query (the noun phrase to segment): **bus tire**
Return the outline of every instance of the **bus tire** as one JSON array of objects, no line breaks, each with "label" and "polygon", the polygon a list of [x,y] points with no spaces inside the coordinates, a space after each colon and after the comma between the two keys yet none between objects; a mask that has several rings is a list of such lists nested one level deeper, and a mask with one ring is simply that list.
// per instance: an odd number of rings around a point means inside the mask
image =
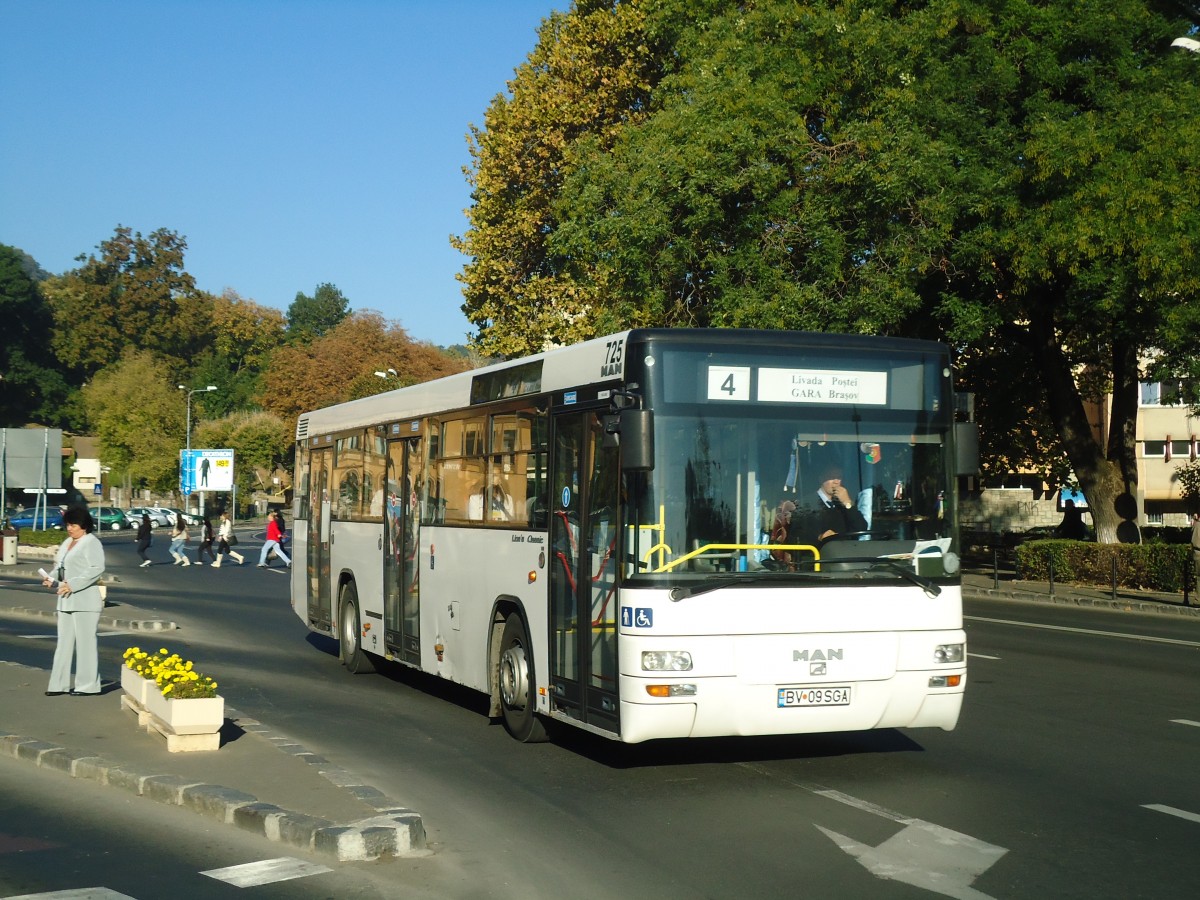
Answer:
[{"label": "bus tire", "polygon": [[529,743],[542,742],[548,739],[543,721],[536,713],[536,681],[526,628],[520,614],[514,613],[507,618],[503,632],[499,656],[498,677],[502,716],[506,729],[516,740]]},{"label": "bus tire", "polygon": [[343,586],[340,597],[339,632],[339,653],[342,662],[351,674],[366,674],[376,671],[370,656],[361,648],[361,624],[357,593],[354,583],[350,582]]}]

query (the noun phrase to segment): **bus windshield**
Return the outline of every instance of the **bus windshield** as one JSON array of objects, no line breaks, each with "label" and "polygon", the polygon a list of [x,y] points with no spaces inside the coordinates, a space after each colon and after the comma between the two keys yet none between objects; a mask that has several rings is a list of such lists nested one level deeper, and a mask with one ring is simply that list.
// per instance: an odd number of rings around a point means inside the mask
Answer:
[{"label": "bus windshield", "polygon": [[[670,355],[647,376],[658,401],[654,417],[655,457],[652,471],[625,473],[627,547],[626,576],[681,585],[719,573],[737,575],[793,575],[800,581],[836,578],[896,580],[912,573],[934,578],[957,574],[957,546],[948,383],[936,361],[914,365],[913,360],[851,360],[759,361],[744,367],[738,361],[674,359]],[[865,385],[849,404],[828,387],[831,378],[849,380],[857,376]],[[720,401],[721,383],[726,391],[745,390],[745,402]],[[743,374],[746,386],[720,378],[727,371]],[[798,402],[790,398],[799,391],[806,398]]]}]

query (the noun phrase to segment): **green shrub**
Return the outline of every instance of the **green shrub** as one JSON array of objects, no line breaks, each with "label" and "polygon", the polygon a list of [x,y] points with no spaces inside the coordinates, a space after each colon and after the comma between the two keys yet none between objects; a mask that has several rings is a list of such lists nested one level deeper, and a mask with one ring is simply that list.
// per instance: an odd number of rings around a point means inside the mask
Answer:
[{"label": "green shrub", "polygon": [[67,535],[64,530],[45,530],[19,529],[18,534],[18,545],[42,547],[52,546],[57,547],[66,539]]},{"label": "green shrub", "polygon": [[1049,581],[1051,563],[1055,582],[1107,586],[1113,584],[1114,563],[1117,586],[1129,588],[1167,592],[1182,592],[1184,577],[1189,579],[1189,587],[1194,586],[1191,547],[1155,542],[1138,545],[1100,544],[1055,539],[1027,542],[1016,549],[1016,574],[1019,579]]}]

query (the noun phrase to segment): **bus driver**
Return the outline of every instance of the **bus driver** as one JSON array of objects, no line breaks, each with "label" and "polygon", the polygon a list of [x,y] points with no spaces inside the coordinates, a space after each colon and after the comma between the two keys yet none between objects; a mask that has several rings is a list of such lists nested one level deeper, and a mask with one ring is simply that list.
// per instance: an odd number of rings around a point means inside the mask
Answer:
[{"label": "bus driver", "polygon": [[843,485],[841,467],[835,464],[829,464],[822,469],[820,486],[817,492],[816,540],[822,541],[835,534],[868,531],[868,526],[865,518],[858,509],[847,488]]}]

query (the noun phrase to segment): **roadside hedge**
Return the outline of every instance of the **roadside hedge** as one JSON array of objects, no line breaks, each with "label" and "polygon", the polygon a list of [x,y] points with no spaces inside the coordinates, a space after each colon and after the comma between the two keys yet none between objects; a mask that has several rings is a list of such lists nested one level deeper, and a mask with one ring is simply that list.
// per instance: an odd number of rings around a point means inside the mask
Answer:
[{"label": "roadside hedge", "polygon": [[1015,568],[1018,579],[1049,581],[1051,563],[1055,582],[1108,586],[1112,585],[1114,560],[1116,567],[1116,582],[1118,587],[1167,592],[1182,592],[1187,577],[1189,590],[1195,587],[1191,546],[1156,542],[1137,545],[1127,544],[1100,544],[1059,539],[1029,541],[1016,548]]},{"label": "roadside hedge", "polygon": [[36,530],[29,528],[18,530],[18,545],[23,545],[40,547],[59,546],[66,539],[67,535],[65,531],[52,529],[46,530]]}]

